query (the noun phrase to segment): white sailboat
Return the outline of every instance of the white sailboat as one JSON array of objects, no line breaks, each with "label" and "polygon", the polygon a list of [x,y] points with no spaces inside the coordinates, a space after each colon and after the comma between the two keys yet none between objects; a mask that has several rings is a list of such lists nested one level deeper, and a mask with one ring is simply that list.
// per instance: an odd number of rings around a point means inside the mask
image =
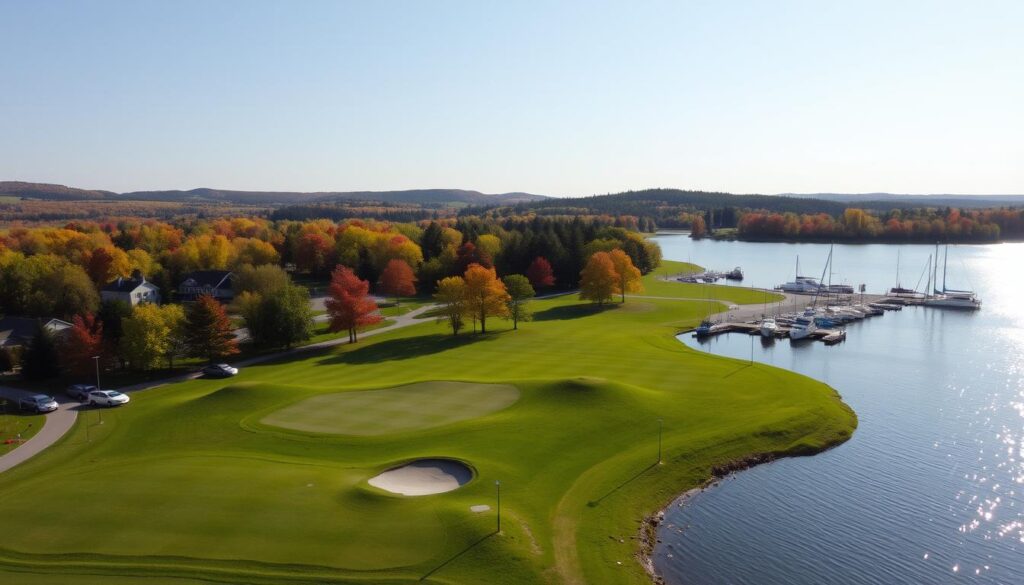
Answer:
[{"label": "white sailboat", "polygon": [[806,294],[815,294],[819,291],[820,287],[819,281],[813,278],[799,275],[800,270],[799,265],[799,256],[797,256],[795,277],[794,281],[788,282],[778,286],[776,289],[791,293]]},{"label": "white sailboat", "polygon": [[946,284],[948,257],[948,243],[944,251],[942,289],[938,290],[938,268],[937,264],[938,254],[938,246],[936,246],[935,265],[933,294],[924,300],[924,305],[928,307],[973,310],[981,309],[981,301],[973,291],[947,289]]}]

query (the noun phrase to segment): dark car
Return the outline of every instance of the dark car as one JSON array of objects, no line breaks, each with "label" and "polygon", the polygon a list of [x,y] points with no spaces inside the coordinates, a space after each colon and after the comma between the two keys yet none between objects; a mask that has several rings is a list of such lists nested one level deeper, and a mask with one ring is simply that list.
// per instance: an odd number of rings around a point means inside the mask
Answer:
[{"label": "dark car", "polygon": [[67,388],[66,394],[70,397],[83,402],[87,399],[89,393],[97,389],[95,385],[81,384],[75,384]]},{"label": "dark car", "polygon": [[47,413],[57,410],[59,405],[54,398],[47,395],[39,394],[29,397],[20,399],[18,403],[20,410],[26,410],[38,413]]},{"label": "dark car", "polygon": [[215,364],[203,368],[202,373],[209,377],[230,377],[238,374],[238,369],[230,366],[227,364]]}]

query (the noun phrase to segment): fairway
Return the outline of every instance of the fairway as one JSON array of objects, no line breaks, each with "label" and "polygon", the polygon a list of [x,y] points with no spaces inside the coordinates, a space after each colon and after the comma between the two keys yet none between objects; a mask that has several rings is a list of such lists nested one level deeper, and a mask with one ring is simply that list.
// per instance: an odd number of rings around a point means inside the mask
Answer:
[{"label": "fairway", "polygon": [[377,390],[334,393],[311,397],[265,416],[260,422],[266,425],[306,432],[342,435],[371,436],[429,428],[478,417],[506,408],[518,400],[521,394],[516,387],[504,384],[488,384],[445,381],[433,381]]},{"label": "fairway", "polygon": [[[811,454],[848,439],[857,418],[826,385],[786,371],[691,351],[673,336],[700,321],[708,303],[674,299],[631,299],[599,310],[572,295],[533,301],[534,319],[515,330],[497,320],[486,335],[452,335],[442,324],[427,321],[344,346],[247,367],[232,380],[197,379],[136,393],[129,407],[104,411],[102,425],[83,426],[84,417],[62,441],[31,460],[0,475],[0,513],[7,538],[0,540],[0,583],[94,584],[114,575],[145,585],[179,579],[242,584],[563,584],[642,585],[650,582],[636,557],[643,519],[688,489],[708,480],[714,468],[748,457]],[[497,482],[501,482],[501,532],[496,532]],[[469,471],[443,466],[437,461],[463,462]]]}]

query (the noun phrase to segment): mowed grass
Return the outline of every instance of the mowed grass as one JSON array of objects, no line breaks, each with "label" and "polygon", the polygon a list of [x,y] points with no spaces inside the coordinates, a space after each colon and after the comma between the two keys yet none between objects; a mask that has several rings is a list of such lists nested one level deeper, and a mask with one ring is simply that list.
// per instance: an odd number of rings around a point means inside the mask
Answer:
[{"label": "mowed grass", "polygon": [[482,416],[506,408],[520,398],[520,392],[516,387],[506,384],[486,384],[444,381],[431,381],[390,388],[367,391],[332,393],[310,397],[265,415],[259,422],[268,426],[314,433],[367,436],[403,432],[433,427]]},{"label": "mowed grass", "polygon": [[[569,296],[534,302],[535,320],[514,331],[501,320],[488,324],[493,333],[453,337],[440,325],[429,321],[308,357],[248,367],[235,380],[196,380],[138,393],[128,407],[104,412],[104,425],[77,426],[60,444],[0,477],[0,511],[5,536],[0,543],[0,581],[16,583],[22,575],[33,575],[33,582],[94,583],[97,575],[131,576],[138,583],[191,579],[230,583],[648,583],[635,557],[641,521],[682,492],[707,480],[715,466],[755,454],[810,454],[849,438],[857,419],[828,386],[782,370],[708,355],[685,348],[672,335],[702,318],[706,303],[638,298],[600,311]],[[307,399],[439,380],[512,385],[521,391],[519,401],[489,414],[422,429],[362,436],[261,428],[251,423]],[[412,458],[447,457],[469,462],[478,475],[459,490],[433,496],[401,497],[368,487],[367,479]],[[495,481],[501,481],[502,533],[495,534],[495,512],[472,513],[470,506],[495,503]],[[664,464],[657,465],[658,419],[664,424]]]},{"label": "mowed grass", "polygon": [[673,280],[667,281],[663,279],[666,274],[673,275],[703,270],[698,266],[684,262],[664,261],[659,269],[643,277],[644,292],[636,294],[643,296],[649,296],[694,299],[740,304],[772,303],[783,300],[783,296],[773,292],[733,285],[708,285],[692,283],[683,283]]},{"label": "mowed grass", "polygon": [[16,402],[0,400],[0,455],[6,454],[34,436],[45,425],[45,415],[19,412]]}]

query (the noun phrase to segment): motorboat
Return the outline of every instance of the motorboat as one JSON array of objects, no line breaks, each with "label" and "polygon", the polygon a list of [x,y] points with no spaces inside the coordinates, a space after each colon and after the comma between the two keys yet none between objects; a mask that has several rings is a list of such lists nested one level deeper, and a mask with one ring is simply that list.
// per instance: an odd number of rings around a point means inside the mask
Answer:
[{"label": "motorboat", "polygon": [[778,326],[774,318],[769,317],[762,320],[760,327],[760,333],[762,337],[769,338],[774,338],[778,330]]},{"label": "motorboat", "polygon": [[696,335],[699,337],[706,337],[710,335],[712,330],[713,324],[709,319],[704,319],[701,323],[696,329]]},{"label": "motorboat", "polygon": [[807,338],[817,330],[815,323],[815,313],[814,309],[808,308],[800,316],[795,319],[790,331],[790,338],[793,340],[799,340]]},{"label": "motorboat", "polygon": [[776,290],[780,290],[784,292],[802,294],[816,294],[820,291],[821,286],[818,280],[814,278],[799,275],[800,270],[799,265],[799,258],[797,256],[795,277],[793,281],[785,283],[776,287]]}]

